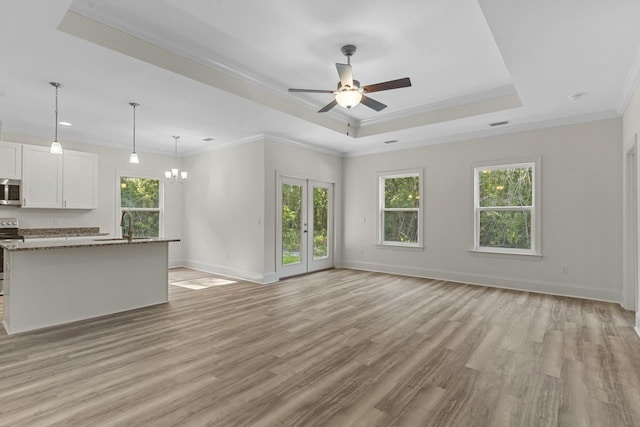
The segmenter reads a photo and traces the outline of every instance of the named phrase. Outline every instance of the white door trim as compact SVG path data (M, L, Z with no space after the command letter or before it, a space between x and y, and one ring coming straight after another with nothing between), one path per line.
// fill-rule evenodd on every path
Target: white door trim
M276 272L279 279L314 271L330 268L334 266L335 239L334 234L334 183L288 175L278 174L276 182ZM282 185L286 183L302 186L302 221L301 238L302 242L301 255L301 263L284 266L282 262ZM318 261L313 260L313 230L311 221L313 221L313 187L321 187L329 189L328 235L328 257Z

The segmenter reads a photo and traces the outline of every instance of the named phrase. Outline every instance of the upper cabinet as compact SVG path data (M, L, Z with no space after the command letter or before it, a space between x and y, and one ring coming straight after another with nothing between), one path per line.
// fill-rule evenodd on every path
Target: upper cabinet
M65 150L63 154L63 207L70 209L93 209L97 208L97 203L98 185L97 181L98 159L97 154Z
M51 154L48 147L25 145L23 147L23 172L22 191L23 197L22 208L62 208L63 201L62 196L62 179L63 157L60 155Z
M22 144L0 141L0 179L13 179L20 180L22 177Z
M87 209L97 209L97 189L98 159L97 154L65 150L63 155L50 154L48 147L23 145L23 180L22 184L23 200L22 208Z

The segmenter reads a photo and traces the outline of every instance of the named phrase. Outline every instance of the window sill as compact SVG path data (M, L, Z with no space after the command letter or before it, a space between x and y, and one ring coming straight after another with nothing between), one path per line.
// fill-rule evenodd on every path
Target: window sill
M537 253L523 253L507 252L497 251L483 250L471 249L467 251L472 255L477 256L482 256L500 258L527 259L533 261L541 261L544 255Z
M396 249L414 251L422 251L424 250L424 246L415 246L405 245L397 244L399 245L386 243L384 244L380 243L376 243L376 247L379 249Z

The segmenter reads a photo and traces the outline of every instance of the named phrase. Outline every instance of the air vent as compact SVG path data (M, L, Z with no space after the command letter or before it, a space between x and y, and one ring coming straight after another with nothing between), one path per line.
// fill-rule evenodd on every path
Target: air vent
M491 128L492 127L503 126L509 124L509 121L502 121L498 122L490 123Z
M396 143L399 141L397 140L388 140L383 142L385 143L383 144L391 144Z
M211 137L208 137L203 139L201 140L205 142L210 142L214 140L215 139Z

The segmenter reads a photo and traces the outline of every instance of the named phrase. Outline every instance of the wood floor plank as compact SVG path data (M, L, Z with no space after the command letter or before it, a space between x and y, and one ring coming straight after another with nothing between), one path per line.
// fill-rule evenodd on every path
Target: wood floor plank
M640 341L633 329L634 316L614 304L345 269L324 271L263 286L182 268L170 270L170 303L13 336L0 332L0 427L9 426L277 426L535 426L640 426Z

